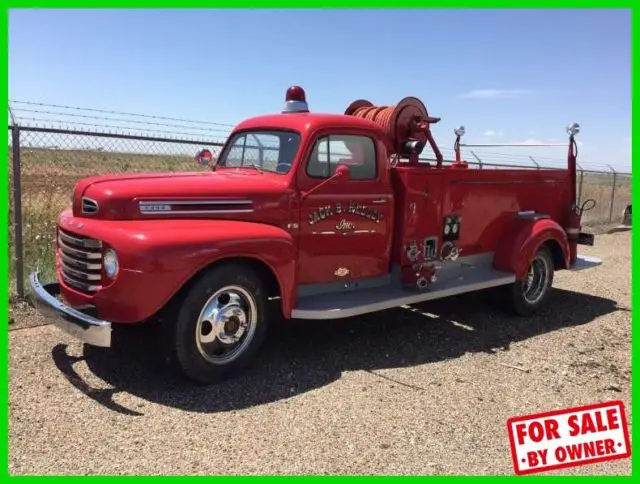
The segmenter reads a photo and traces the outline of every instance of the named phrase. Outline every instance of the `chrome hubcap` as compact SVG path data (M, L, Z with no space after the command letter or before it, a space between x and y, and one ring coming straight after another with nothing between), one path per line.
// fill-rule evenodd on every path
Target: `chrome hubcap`
M524 282L523 295L526 301L531 304L537 303L545 294L549 285L551 272L546 258L537 255L532 262Z
M247 291L237 286L229 286L221 289L211 296L201 311L196 328L196 342L201 355L210 362L216 364L228 363L238 357L250 342L255 332L257 313L255 301Z

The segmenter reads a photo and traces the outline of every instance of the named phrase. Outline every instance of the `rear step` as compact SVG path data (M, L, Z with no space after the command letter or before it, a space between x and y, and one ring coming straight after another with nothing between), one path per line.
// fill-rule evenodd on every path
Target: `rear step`
M594 257L586 256L578 256L575 263L568 269L571 271L578 271L591 268L598 266L602 264L602 260L598 258Z
M471 270L465 272L464 277L451 277L432 284L424 291L419 291L397 286L385 286L372 289L362 289L335 293L307 296L299 298L292 312L292 319L336 319L349 317L422 302L513 283L515 279L514 274L493 270Z

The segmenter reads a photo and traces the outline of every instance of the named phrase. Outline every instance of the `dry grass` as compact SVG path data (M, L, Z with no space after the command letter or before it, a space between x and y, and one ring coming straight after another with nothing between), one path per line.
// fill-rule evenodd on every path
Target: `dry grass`
M23 148L21 152L23 229L23 238L25 250L25 275L38 266L45 278L52 278L53 244L55 233L55 221L59 212L70 205L70 197L75 183L83 177L103 173L179 171L204 169L195 164L191 156L161 154L168 147L157 144L144 148L151 152L156 151L160 154L122 153L82 149L45 149ZM591 198L597 201L596 207L585 215L585 224L597 224L609 221L613 175L586 174L583 181L582 200ZM613 220L617 222L625 206L631 202L631 178L618 176L613 211ZM198 146L185 146L183 151L196 153ZM123 151L142 151L140 146L135 150L130 146L122 146ZM14 281L14 265L10 264L10 280ZM9 238L13 241L13 227L9 226ZM14 257L14 248L10 241L10 258ZM11 202L9 216L13 219L13 206Z
M21 178L23 225L24 265L26 274L38 267L45 278L53 278L53 251L55 235L55 222L59 213L70 205L72 192L75 184L82 178L98 174L133 172L189 171L201 169L195 163L192 157L176 155L101 152L86 150L69 150L35 149L21 149ZM13 225L9 225L9 254L12 261L15 256ZM9 191L13 190L12 178L13 174L11 159L9 165ZM12 263L10 270L10 280L14 280L15 267ZM14 205L11 200L9 216L13 221ZM193 152L198 151L193 146Z

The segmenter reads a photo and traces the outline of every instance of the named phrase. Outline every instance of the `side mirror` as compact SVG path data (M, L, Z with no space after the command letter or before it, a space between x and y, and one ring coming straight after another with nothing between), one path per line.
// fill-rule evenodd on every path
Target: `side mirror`
M203 149L196 154L195 159L196 163L202 166L206 166L212 164L213 160L213 155L211 151L207 149Z
M304 199L317 190L329 183L331 183L337 180L343 181L347 181L350 176L350 170L347 165L341 164L336 167L336 169L332 175L308 191L302 194L302 199Z

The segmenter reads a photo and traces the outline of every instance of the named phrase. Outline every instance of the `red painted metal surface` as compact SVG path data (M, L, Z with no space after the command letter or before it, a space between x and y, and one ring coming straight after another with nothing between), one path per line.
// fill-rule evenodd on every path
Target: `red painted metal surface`
M534 251L543 242L552 240L564 268L575 258L574 246L569 244L565 228L575 223L571 218L571 206L575 199L575 157L570 149L568 170L477 170L459 162L451 166L416 164L417 155L408 156L409 162L392 166L391 155L399 152L407 140L430 143L442 160L428 126L436 121L418 99L409 97L392 107L376 107L364 100L353 102L343 115L300 112L256 117L242 122L232 132L281 129L299 133L301 142L290 169L285 173L219 166L207 173L128 174L96 176L81 180L75 188L72 209L61 214L59 226L75 234L102 240L119 254L120 274L94 295L81 293L61 281L63 297L73 305L95 304L100 317L120 323L132 323L152 317L192 277L214 262L240 257L254 260L274 275L280 292L284 317L290 317L299 285L338 282L387 275L393 266L400 266L406 283L414 283L417 276L407 255L407 248L413 241L434 238L439 251L445 241L443 229L446 217L460 217L456 244L462 255L495 254L494 267L523 277ZM336 177L324 180L310 177L305 167L320 136L337 135L365 136L374 142L377 175L369 180ZM97 215L82 214L82 197L88 197L101 207ZM549 217L537 220L518 219L518 212L533 211ZM290 90L288 99L304 99L304 91ZM141 212L140 202L154 202L153 211ZM175 203L172 212L164 211L163 204Z
M149 215L143 215L138 208L140 201L180 200L198 202L215 199L217 201L245 199L251 201L252 213L243 214L242 220L253 220L280 225L288 220L288 201L294 190L287 186L283 176L266 171L262 173L254 170L219 169L214 172L130 174L102 175L83 179L75 188L73 210L74 216L93 217L81 214L81 197L88 197L97 202L101 209L100 218L108 220L127 220L148 219ZM220 206L220 210L206 215L199 215L197 218L237 219L237 213L225 213L221 210L230 207ZM176 211L166 215L160 212L153 215L154 219L167 218L176 219ZM186 213L178 218L193 218L193 214Z
M393 212L394 198L389 179L389 172L384 146L378 139L377 160L378 176L371 180L338 180L315 191L298 203L300 226L298 241L298 259L297 284L340 282L345 280L335 272L340 268L349 268L349 279L381 276L388 273L394 221ZM297 186L304 193L319 183L306 174L306 170L298 169ZM369 134L368 132L350 131L351 134Z
M64 283L60 276L59 260L57 260L58 272L64 298L75 305L86 304L96 304L99 317L122 323L136 322L150 317L166 303L191 277L210 264L226 258L246 258L260 262L270 269L277 279L285 304L284 311L290 311L288 305L293 296L295 273L296 248L291 234L280 228L272 225L230 220L184 220L146 221L94 220L76 217L68 210L62 213L58 221L58 227L79 236L85 236L101 240L118 252L120 264L120 272L114 281L106 284L105 288L94 295L83 294Z
M514 273L518 279L522 279L526 276L529 264L535 253L542 244L550 244L558 269L568 268L570 251L566 235L561 226L555 221L551 219L540 219L538 220L519 220L512 222L509 231L503 232L503 238L497 241L497 249L493 267L497 269Z

